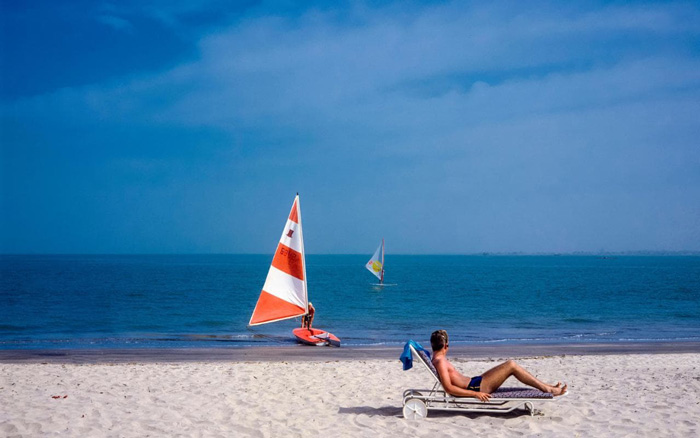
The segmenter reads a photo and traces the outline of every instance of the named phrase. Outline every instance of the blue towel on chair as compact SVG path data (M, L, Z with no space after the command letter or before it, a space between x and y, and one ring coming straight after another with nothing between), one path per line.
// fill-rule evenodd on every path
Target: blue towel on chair
M405 344L403 352L400 357L400 360L403 364L403 370L407 370L412 368L412 362L413 360L410 348L409 346L413 346L417 351L421 351L425 352L429 359L431 356L430 352L426 350L418 343L412 340L410 340Z

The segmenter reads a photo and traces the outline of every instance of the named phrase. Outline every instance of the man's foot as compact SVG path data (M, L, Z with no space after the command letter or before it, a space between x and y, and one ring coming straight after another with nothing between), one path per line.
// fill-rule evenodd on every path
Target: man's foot
M560 381L555 385L550 387L550 388L549 392L555 396L559 396L564 394L567 391L568 385L564 384L563 387Z

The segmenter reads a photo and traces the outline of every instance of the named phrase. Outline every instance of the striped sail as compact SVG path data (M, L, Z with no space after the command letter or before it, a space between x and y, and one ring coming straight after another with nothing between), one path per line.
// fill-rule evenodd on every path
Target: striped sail
M248 325L256 325L268 323L303 315L307 312L308 302L303 239L299 195L295 199L262 290Z
M380 282L383 282L384 270L384 239L382 239L382 242L366 265L366 268L380 280Z

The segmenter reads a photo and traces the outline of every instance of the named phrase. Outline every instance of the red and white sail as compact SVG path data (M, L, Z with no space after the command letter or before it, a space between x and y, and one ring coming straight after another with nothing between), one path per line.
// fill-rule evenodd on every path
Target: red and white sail
M262 290L248 325L258 325L296 317L307 313L308 303L303 239L299 195L295 199Z
M384 239L382 239L382 242L366 265L366 268L380 280L380 283L383 283L384 271Z

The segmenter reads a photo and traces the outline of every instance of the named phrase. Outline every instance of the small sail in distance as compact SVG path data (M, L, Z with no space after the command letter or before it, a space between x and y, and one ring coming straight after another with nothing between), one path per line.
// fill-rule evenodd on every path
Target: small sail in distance
M380 280L380 284L383 283L384 273L384 239L382 239L382 242L366 265L366 268Z

